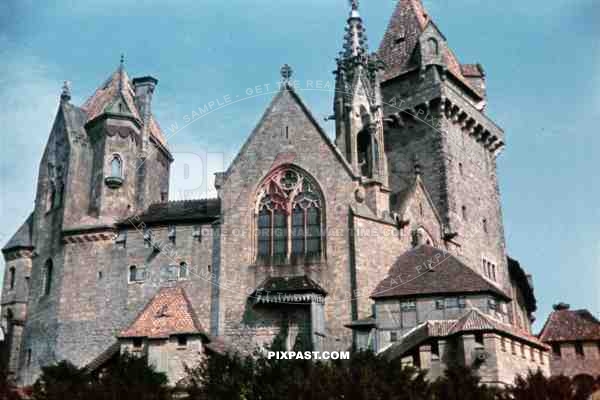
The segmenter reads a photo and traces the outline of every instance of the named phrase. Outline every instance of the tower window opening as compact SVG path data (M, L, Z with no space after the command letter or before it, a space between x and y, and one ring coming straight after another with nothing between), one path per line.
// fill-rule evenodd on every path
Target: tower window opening
M11 267L9 270L9 288L10 290L14 289L15 285L16 274L16 270L15 267Z
M372 142L372 138L370 134L366 128L358 134L357 139L357 155L358 165L361 175L369 178L373 176L373 163L374 159Z
M44 272L45 272L44 283L44 290L43 294L45 295L49 295L51 291L52 285L53 269L53 265L52 260L48 260L45 265Z
M111 165L111 177L122 178L122 160L120 156L116 154L112 156Z

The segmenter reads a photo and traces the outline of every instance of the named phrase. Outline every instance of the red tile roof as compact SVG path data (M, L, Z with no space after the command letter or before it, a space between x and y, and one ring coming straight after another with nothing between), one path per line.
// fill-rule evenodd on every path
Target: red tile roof
M435 320L427 321L417 326L405 334L398 343L394 344L383 351L383 355L389 359L403 356L414 350L415 347L425 342L429 339L442 338L455 335L459 335L477 331L484 332L497 332L504 336L509 336L527 343L541 349L548 350L550 347L543 343L536 337L526 332L504 323L484 314L480 310L473 308L458 320Z
M478 309L474 308L458 320L449 331L449 335L456 334L461 332L476 331L495 331L504 333L515 338L524 340L539 347L547 348L548 346L544 344L535 336L526 331L519 329L512 325L505 323L485 314Z
M461 71L464 77L484 77L485 75L483 70L480 64L463 64L459 67L461 67Z
M145 307L132 324L118 335L119 338L148 337L146 338L166 338L172 335L189 334L207 334L201 325L183 288L179 287L168 287L160 290Z
M402 254L390 269L386 278L379 283L371 295L372 299L391 297L418 297L434 295L460 293L491 293L506 299L510 299L501 289L485 279L451 254L439 249L426 245L421 245Z
M600 322L587 310L583 309L579 310L559 309L550 314L542 330L539 335L540 340L547 342L580 341L593 341L600 340Z

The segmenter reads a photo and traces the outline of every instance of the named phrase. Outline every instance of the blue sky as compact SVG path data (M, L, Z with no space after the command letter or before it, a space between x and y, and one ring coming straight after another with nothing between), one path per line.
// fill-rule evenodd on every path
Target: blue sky
M72 81L73 102L80 105L118 65L120 53L126 54L126 68L131 76L151 74L159 78L153 110L165 130L208 101L244 94L247 88L277 82L281 64L292 64L297 79L331 81L335 55L340 49L348 6L345 0L273 0L183 1L127 0L38 2L31 0L6 0L0 4L0 125L2 132L0 240L4 244L32 209L38 164L57 108L62 80ZM596 0L509 0L501 1L461 0L423 0L426 7L463 63L481 62L486 70L489 99L488 114L506 131L508 146L498 161L508 250L534 277L539 306L538 321L542 321L557 300L600 313L600 189L598 183L600 131L600 3ZM211 173L226 167L256 123L272 95L262 95L219 110L178 132L170 145L178 160L173 168L171 198L212 196ZM376 49L395 5L395 0L363 0L361 7L372 49ZM300 93L319 119L332 113L332 92L304 92ZM183 162L192 165L192 175L184 173ZM332 122L321 123L331 134Z

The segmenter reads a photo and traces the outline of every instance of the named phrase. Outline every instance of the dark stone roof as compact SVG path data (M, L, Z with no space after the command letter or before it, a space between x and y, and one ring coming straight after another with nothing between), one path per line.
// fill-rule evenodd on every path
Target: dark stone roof
M24 248L33 248L32 239L32 228L33 214L32 212L21 226L6 244L2 249L4 252L15 249Z
M509 272L510 277L515 281L524 298L527 311L531 313L537 310L537 304L533 287L531 283L530 278L526 273L517 260L507 257Z
M320 285L310 278L305 275L300 276L269 277L262 284L258 286L254 293L265 292L288 293L317 293L326 295L327 293Z
M510 298L502 290L481 276L452 255L442 250L426 245L421 245L402 254L390 269L386 278L381 281L371 295L372 299L395 297L420 297L446 294L491 293L510 301Z
M542 330L539 335L540 340L547 342L582 341L593 341L600 340L600 322L587 309L571 310L562 308L552 312L549 316Z
M97 371L109 362L114 357L120 352L120 345L118 341L116 341L89 363L85 366L85 370L92 373Z
M219 198L213 199L202 199L196 200L174 201L153 204L146 210L142 213L131 217L125 220L120 221L118 225L128 225L141 222L152 224L182 222L196 222L213 221L219 217L221 211Z

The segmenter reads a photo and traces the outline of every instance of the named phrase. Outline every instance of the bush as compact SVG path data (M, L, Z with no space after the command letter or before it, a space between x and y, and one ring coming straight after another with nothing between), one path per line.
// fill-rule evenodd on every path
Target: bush
M262 352L245 357L237 354L211 355L196 368L186 368L187 376L184 387L179 387L182 397L186 391L188 400L306 400L310 399L337 400L347 399L360 400L587 400L595 383L599 384L600 380L586 375L579 376L572 379L562 376L546 377L539 371L516 379L514 384L504 389L486 387L472 370L457 365L447 369L444 376L431 383L425 379L426 372L402 365L400 359L390 360L377 356L371 352L356 352L347 360L336 360L328 362L309 360L286 360L268 359ZM93 376L65 361L42 369L42 375L35 384L33 396L34 400L114 400L118 399L143 400L167 400L174 398L167 386L167 377L148 366L146 359L123 354L116 359L98 376ZM0 385L0 400L17 400L12 391Z
M133 356L126 354L121 354L98 376L94 376L83 369L79 369L67 361L62 361L55 365L42 368L42 374L33 387L33 400L111 400L115 399L168 400L170 395L165 374L156 372L154 368L147 365L147 359Z

